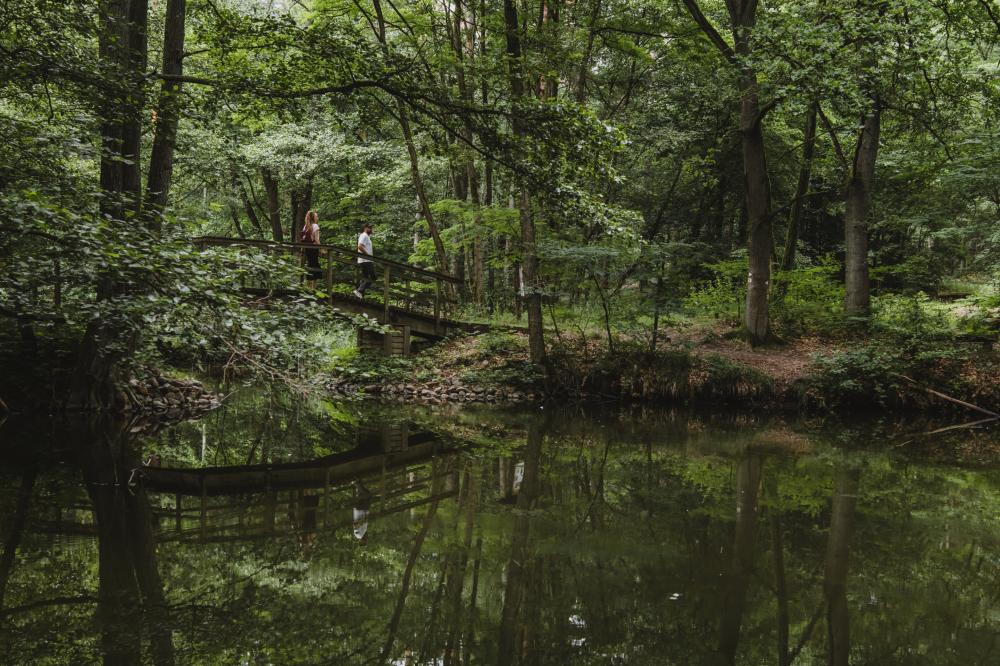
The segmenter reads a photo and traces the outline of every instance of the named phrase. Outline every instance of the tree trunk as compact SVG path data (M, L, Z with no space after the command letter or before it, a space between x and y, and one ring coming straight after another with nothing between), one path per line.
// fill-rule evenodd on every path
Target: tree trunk
M141 173L140 169L142 85L146 61L146 24L148 13L147 0L109 0L100 6L101 29L98 40L99 58L109 66L111 81L104 83L99 113L102 119L101 154L100 162L101 214L113 220L122 221L130 214L139 214L141 205ZM98 315L89 321L80 344L67 402L67 408L88 410L121 407L116 385L119 361L134 348L136 333L119 323L112 323ZM106 300L126 288L104 275L97 280L97 300Z
M748 222L748 255L749 267L745 315L746 332L752 345L766 342L770 336L769 315L769 292L771 273L771 259L773 243L770 211L771 197L757 91L757 81L755 73L747 71L741 78L743 89L743 97L741 101L741 127L744 169L744 183Z
M133 0L129 3L128 22L127 73L130 89L124 100L125 115L122 136L122 187L128 210L137 216L141 211L142 174L141 165L142 131L142 116L145 98L143 80L147 66L147 34L148 0Z
M167 202L172 179L173 159L179 117L181 85L178 81L165 80L162 84L156 111L155 132L150 157L144 211L151 224L159 225ZM167 0L163 52L163 74L177 76L182 75L184 53L186 0Z
M467 156L464 169L464 179L466 183L466 190L473 208L473 234L471 272L471 288L474 300L477 305L482 305L484 276L482 239L481 228L482 224L479 173L467 146L473 142L473 129L468 112L463 112L463 138L467 145L463 149ZM466 105L472 106L472 90L467 81L465 73L466 52L469 59L473 58L475 53L475 30L470 26L465 32L465 39L463 40L464 17L461 0L456 0L454 14L453 45L458 63L456 75L461 98Z
M814 102L810 107L807 115L805 128L802 161L800 168L799 178L788 222L783 258L781 266L783 270L792 270L795 266L795 259L800 226L804 209L805 200L808 194L815 143L818 104Z
M290 237L291 242L296 242L298 239L298 231L304 227L305 217L311 207L312 197L312 182L308 180L303 188L295 187L290 194L292 214Z
M704 15L696 0L684 0L685 5L704 33L737 71L741 94L739 124L740 128L744 178L744 194L747 229L748 260L749 264L745 313L745 328L749 341L753 344L765 343L771 336L769 322L769 294L773 243L770 212L771 196L762 126L764 112L759 101L759 85L755 70L748 62L752 52L751 38L756 21L757 0L727 0L735 48L729 46Z
M875 99L873 108L863 119L862 129L858 137L850 179L846 191L845 236L846 245L845 268L845 312L850 315L865 316L870 308L870 285L868 261L868 216L870 211L875 168L879 145L881 110L879 100Z
M245 212L259 238L263 238L264 234L259 217L251 199L242 181L234 169L234 185L241 200Z
M531 208L531 199L528 188L521 177L518 207L522 240L522 263L529 333L529 349L531 361L537 364L545 362L545 349L540 288L538 276L539 268L536 246L535 226ZM513 0L504 0L506 43L511 90L513 99L512 122L515 135L521 139L528 133L518 107L525 95L524 76L517 9Z
M281 204L278 183L269 170L262 168L261 173L266 193L268 210L267 211L268 217L272 232L272 237L275 242L283 242L283 231L281 223Z

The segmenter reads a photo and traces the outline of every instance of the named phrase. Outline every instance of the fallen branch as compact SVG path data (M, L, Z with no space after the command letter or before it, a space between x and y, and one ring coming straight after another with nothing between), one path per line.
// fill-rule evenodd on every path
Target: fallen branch
M925 386L907 376L896 373L890 373L894 376L904 380L932 395L987 415L1000 419L1000 414L967 402L955 398Z

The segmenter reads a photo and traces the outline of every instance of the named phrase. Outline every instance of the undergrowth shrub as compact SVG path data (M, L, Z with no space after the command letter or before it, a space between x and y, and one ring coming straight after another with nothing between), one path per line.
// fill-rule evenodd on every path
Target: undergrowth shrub
M996 375L979 371L983 367L995 368L998 362L994 354L986 358L977 357L970 350L960 349L948 344L924 344L918 349L895 344L890 340L882 340L843 351L817 356L815 360L816 372L802 384L802 399L806 406L824 408L865 407L898 408L921 408L932 404L937 408L947 407L948 403L932 396L921 387L930 388L962 400L974 401L979 396L991 396L997 392Z
M841 266L831 257L824 257L814 265L775 273L772 290L771 317L774 328L779 335L791 337L809 334L835 335L843 332L845 321L843 313L844 288L837 278Z
M882 294L872 298L871 317L870 323L872 332L892 340L896 344L915 349L923 346L928 341L950 338L953 333L946 314L941 310L936 308L930 298L921 291L914 294Z

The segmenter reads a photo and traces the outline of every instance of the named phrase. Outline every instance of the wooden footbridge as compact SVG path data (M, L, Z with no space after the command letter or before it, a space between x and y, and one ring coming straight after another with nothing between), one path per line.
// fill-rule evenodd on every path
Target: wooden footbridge
M485 325L457 321L450 318L459 299L454 295L460 291L461 281L452 276L380 257L370 257L339 246L291 243L208 236L193 239L197 247L230 247L249 252L262 252L293 257L305 268L304 250L318 249L322 274L316 281L325 301L338 312L371 317L379 323L393 327L391 334L383 335L358 328L358 342L360 347L390 354L408 354L411 335L435 341L455 332L472 332L484 329ZM269 284L262 280L256 284L242 284L244 292L262 299L287 297L300 293L294 285ZM369 289L364 299L352 294L360 279L357 261L359 257L370 258L376 266L377 282Z

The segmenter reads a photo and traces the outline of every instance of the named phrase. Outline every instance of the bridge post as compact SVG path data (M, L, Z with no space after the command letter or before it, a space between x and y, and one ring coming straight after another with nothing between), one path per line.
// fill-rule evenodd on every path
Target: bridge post
M391 271L391 266L386 265L385 269L384 284L384 318L382 323L388 323L389 319L390 297Z
M441 307L441 282L439 278L435 278L434 314L435 322L435 333L440 334Z
M332 255L329 251L325 251L326 259L325 284L326 291L331 305L333 305L332 289L333 283Z

